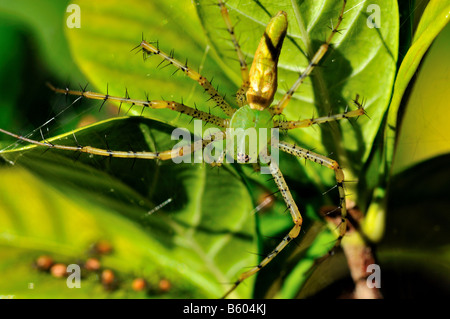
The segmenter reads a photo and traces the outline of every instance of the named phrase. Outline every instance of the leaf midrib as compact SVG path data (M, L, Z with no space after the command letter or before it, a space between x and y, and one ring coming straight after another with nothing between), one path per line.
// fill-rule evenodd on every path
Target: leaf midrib
M184 241L201 259L207 266L207 267L217 280L217 282L227 282L228 280L223 271L219 269L216 265L213 260L198 242L195 238L195 232L200 224L203 213L202 207L203 195L205 191L206 179L206 170L201 168L201 175L195 180L200 180L201 184L198 186L197 193L198 193L197 198L193 200L195 208L194 210L195 214L194 213L191 219L191 227L186 231L184 227L183 227L174 220L167 219L167 221L177 234L178 235L183 237Z

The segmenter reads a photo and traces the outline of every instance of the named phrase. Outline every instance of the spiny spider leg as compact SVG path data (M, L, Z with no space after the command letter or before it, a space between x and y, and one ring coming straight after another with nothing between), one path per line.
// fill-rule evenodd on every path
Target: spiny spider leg
M270 171L278 188L281 193L295 225L276 247L256 266L241 274L238 279L234 282L232 287L227 291L223 298L225 298L233 291L247 278L253 275L263 268L271 261L294 239L299 235L302 225L303 219L283 176L276 161L270 160L269 165Z
M237 55L239 60L242 80L242 84L240 88L236 94L236 100L239 107L241 107L246 104L246 96L245 96L250 84L249 79L249 72L247 64L245 60L245 57L237 40L235 34L233 25L229 16L228 10L222 0L218 0L218 5L221 9L221 13L226 25L228 33L229 33Z
M282 121L274 120L274 126L279 128L283 130L289 130L299 128L303 128L311 126L317 124L321 124L339 120L362 116L367 114L361 102L358 101L358 94L353 102L357 105L358 109L349 111L347 109L344 113L336 114L332 114L328 116L321 117L302 120L296 121Z
M278 188L281 193L295 225L290 231L282 240L258 265L243 273L239 277L223 297L226 298L231 292L237 288L239 284L249 277L253 275L263 268L279 254L281 250L285 248L290 241L298 236L302 225L302 217L298 208L287 185L279 167L275 161L270 161L269 165L271 173ZM334 170L338 188L340 201L339 207L341 211L341 222L339 226L339 234L334 246L326 255L331 255L334 250L340 246L342 239L345 235L347 227L347 213L345 200L344 181L344 174L338 163L334 160L295 145L281 141L277 143L279 149L289 154L309 160Z
M121 97L113 96L87 91L80 91L57 88L48 83L46 84L54 91L58 93L78 96L82 96L86 98L107 101L111 101L147 107L154 109L162 109L166 108L192 117L209 123L224 128L228 127L229 123L229 119L224 119L206 112L185 105L174 101L154 100L147 101L134 99L127 97Z
M204 139L200 139L188 145L164 151L158 152L140 151L142 152L128 151L120 151L98 148L90 146L80 146L82 145L73 146L54 144L45 140L41 141L35 140L15 134L0 128L0 132L20 140L39 146L44 146L50 148L62 150L72 151L90 154L108 157L143 159L155 159L166 160L178 158L204 148L212 142L225 139L226 134L224 131L216 132L208 136Z
M281 114L291 99L293 95L299 87L303 82L305 78L309 76L313 70L323 57L328 50L331 44L331 42L335 34L339 32L339 27L343 19L344 11L347 1L343 0L343 5L336 24L332 29L331 33L327 39L325 43L323 43L314 55L306 68L302 73L297 80L292 86L284 95L277 105L272 107L272 112L275 114Z
M276 91L277 83L276 77L278 58L282 43L287 31L287 15L284 11L280 11L270 21L256 51L252 66L249 73L249 88L246 94L248 104L252 111L247 112L255 117L263 116L264 112L273 100L273 95ZM294 226L272 252L268 255L256 266L241 274L224 296L226 297L239 286L242 281L256 273L274 259L278 254L292 239L297 237L300 231L302 223L302 218L297 206L277 164L272 158L269 162L270 171L292 217ZM287 143L276 141L277 146L283 151L298 157L302 157L319 163L335 171L340 200L340 205L342 222L339 227L339 235L335 247L339 245L346 231L347 217L345 202L345 194L343 185L344 175L337 162L328 158ZM341 11L338 18L338 22L325 42L313 56L308 66L290 90L283 97L279 104L271 108L271 115L281 114L284 108L289 102L293 94L327 52L333 38L343 18L346 1L344 0ZM358 110L321 118L315 120L286 122L274 120L274 127L289 129L323 123L329 121L358 116L365 114L364 109L358 105L356 97L355 102L358 106ZM234 116L231 124L234 124L236 115L241 113L239 109Z
M309 160L331 169L335 171L335 176L339 193L339 207L341 211L341 222L339 226L339 234L334 246L327 255L329 255L339 246L346 232L347 226L347 212L345 199L344 180L344 172L336 161L324 156L298 146L281 141L277 143L279 150L283 151L289 154Z
M144 54L151 55L158 55L182 71L190 78L198 82L211 97L218 106L223 110L225 114L231 117L234 113L235 109L229 105L206 78L197 72L188 67L186 63L184 64L177 60L170 54L170 55L162 51L158 48L149 43L143 40L137 47L141 47Z
M224 162L227 151L223 151L215 160L210 160L211 166L214 167L221 167Z

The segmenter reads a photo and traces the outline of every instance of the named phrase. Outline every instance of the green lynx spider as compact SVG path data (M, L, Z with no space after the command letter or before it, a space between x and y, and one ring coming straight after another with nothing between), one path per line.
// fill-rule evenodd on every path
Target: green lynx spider
M239 108L235 108L228 104L207 79L192 69L150 43L143 40L136 48L142 50L146 56L157 55L183 72L191 79L198 82L225 114L225 119L174 101L154 100L141 100L131 99L128 95L124 97L112 96L83 90L79 91L50 87L55 92L70 95L80 96L90 99L123 103L155 109L167 108L206 122L222 129L220 133L208 139L200 140L190 145L188 152L194 152L203 148L215 140L226 140L226 128L252 127L257 128L278 128L284 130L308 127L313 125L365 115L365 111L357 97L354 101L358 109L347 110L343 113L297 121L287 121L277 120L295 92L327 52L343 18L346 0L343 0L342 8L328 38L319 48L297 80L277 104L271 106L277 87L277 64L283 41L287 32L287 14L281 10L271 19L261 39L250 69L249 69L235 35L233 26L226 5L222 0L218 0L219 7L239 60L242 79L242 84L236 95L236 102ZM269 158L266 164L276 184L291 215L294 226L275 248L256 266L241 274L224 296L228 296L240 283L260 270L276 257L288 244L299 235L303 219L277 163ZM168 160L186 155L186 148L182 147L160 152L147 152L119 151L78 145L74 146L57 145L46 141L37 141L0 129L0 132L35 145L56 149L80 152L102 156L113 157ZM333 249L339 246L346 232L347 220L344 185L344 173L336 161L298 146L281 141L276 141L279 149L289 154L317 163L334 171L339 195L339 205L341 220L338 230L339 234ZM213 165L220 165L223 159L222 155Z

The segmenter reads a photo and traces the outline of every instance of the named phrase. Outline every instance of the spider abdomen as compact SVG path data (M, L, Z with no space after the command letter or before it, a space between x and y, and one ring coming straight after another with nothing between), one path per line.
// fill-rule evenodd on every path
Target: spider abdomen
M287 14L283 11L279 11L271 20L267 26L259 44L258 48L255 54L249 75L249 87L246 95L248 103L252 109L259 110L263 110L270 106L274 98L274 95L277 89L277 68L278 60L281 49L287 30Z

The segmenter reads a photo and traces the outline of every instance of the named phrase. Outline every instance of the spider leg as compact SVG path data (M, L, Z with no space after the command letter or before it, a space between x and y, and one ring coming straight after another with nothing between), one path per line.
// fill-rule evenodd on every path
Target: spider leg
M338 20L336 24L332 29L331 33L325 42L319 48L310 61L308 65L304 71L300 75L296 82L292 86L284 95L277 105L272 108L273 114L281 114L298 88L303 82L305 78L309 76L313 70L323 57L328 50L331 44L331 42L335 34L339 32L339 27L343 19L344 11L346 4L347 0L343 0L343 5L339 15Z
M338 163L336 161L322 155L313 152L295 145L280 141L278 144L279 149L289 154L309 160L334 170L335 174L336 181L339 194L339 207L341 211L341 221L339 225L339 234L334 246L327 255L330 255L336 248L340 246L341 241L345 234L347 229L347 212L345 199L344 180L344 174Z
M367 115L365 110L362 104L358 101L358 97L357 95L353 102L359 107L355 110L349 111L346 110L344 113L338 114L334 114L327 116L296 121L274 121L274 126L279 128L283 130L288 130L292 129L309 127L309 126L317 124L321 124L333 121L344 119L348 119L354 117L358 117L362 115Z
M225 159L226 153L226 151L222 151L219 156L214 160L210 160L212 168L213 167L221 167Z
M247 64L245 60L245 55L244 55L238 42L234 31L234 27L231 21L228 11L225 4L222 0L218 0L218 6L220 7L222 16L227 28L227 30L230 36L237 55L239 60L242 79L242 84L240 88L236 94L236 100L239 107L246 105L246 92L249 87L249 72Z
M143 40L138 47L140 46L145 54L150 55L158 55L171 64L182 71L190 78L198 82L211 97L218 106L223 110L225 114L231 117L234 113L235 109L229 105L206 78L197 72L187 66L187 63L183 64L183 63L177 60L170 53L170 55L162 51L158 48L147 42Z
M127 96L125 97L110 96L109 94L104 94L87 91L79 91L67 89L55 88L52 84L47 83L50 89L58 93L69 95L82 96L89 99L103 100L104 102L111 101L146 107L153 109L161 109L166 108L178 112L223 128L228 127L229 120L211 114L185 105L184 104L172 101L156 100L142 100L132 99Z
M256 273L264 267L271 261L295 238L299 235L302 225L303 219L281 172L277 163L272 160L269 164L270 171L278 188L281 193L293 220L294 224L293 228L289 232L282 240L258 265L243 273L239 277L223 297L224 298L237 288L239 284L249 277Z
M143 159L153 159L166 160L178 158L204 148L209 144L215 141L224 139L226 133L221 131L209 136L204 139L200 139L188 145L179 147L164 151L158 152L140 151L142 152L128 151L118 151L107 149L98 148L90 146L83 146L81 145L73 146L54 144L46 140L40 141L35 140L15 134L0 128L0 132L20 140L39 146L44 146L49 148L84 153L108 157Z

